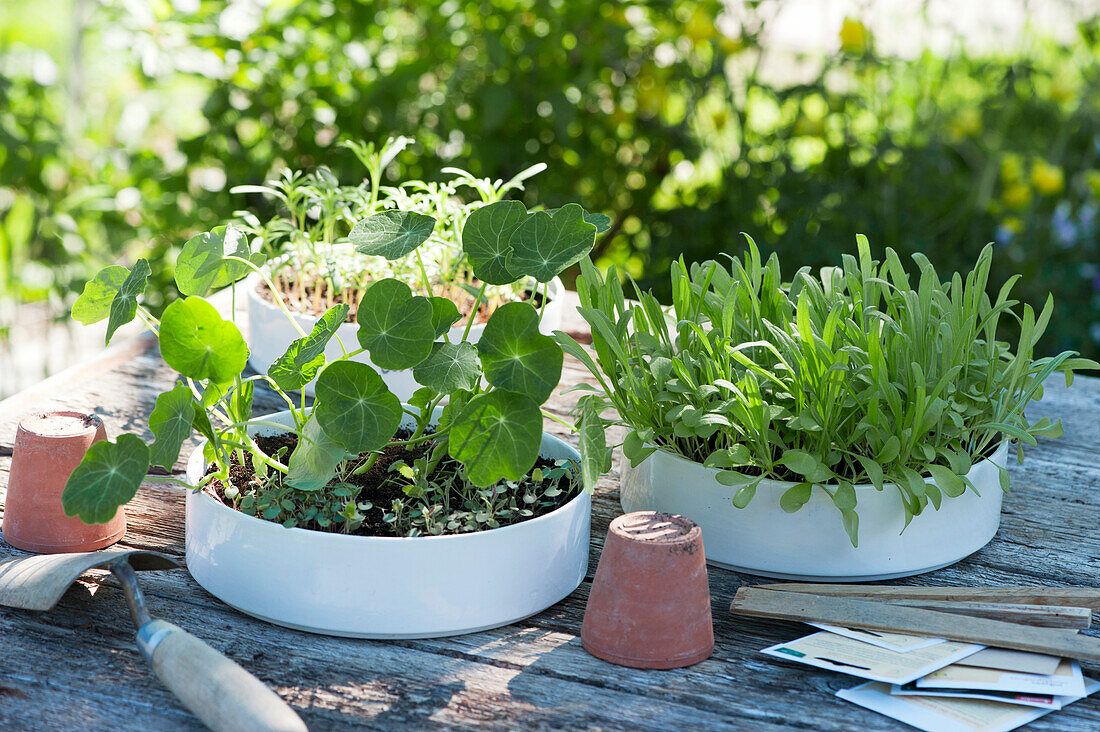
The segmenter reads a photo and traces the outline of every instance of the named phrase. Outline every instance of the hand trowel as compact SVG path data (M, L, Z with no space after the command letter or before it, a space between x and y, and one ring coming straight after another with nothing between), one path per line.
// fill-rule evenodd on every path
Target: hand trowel
M300 718L280 697L244 669L199 639L175 625L149 616L134 570L156 570L176 568L178 564L168 556L150 551L100 551L85 553L36 555L0 561L0 606L42 611L51 609L74 582L86 571L96 568L110 570L121 586L137 631L137 645L160 679L190 711L212 730L273 730L298 732L307 729Z

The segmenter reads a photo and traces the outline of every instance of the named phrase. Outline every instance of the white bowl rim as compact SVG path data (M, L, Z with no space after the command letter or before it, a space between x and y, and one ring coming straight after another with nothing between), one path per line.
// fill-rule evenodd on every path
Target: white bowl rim
M663 447L655 447L655 452L660 453L666 458L703 470L715 473L724 471L725 469L710 467L675 453ZM994 465L1003 464L1007 454L1007 450L1010 440L1004 440L991 455L972 464L971 471L984 464L990 462ZM793 481L781 481L770 479L762 479L759 484L757 490L763 487L778 489L787 489L801 483ZM873 484L853 484L853 488L858 491L879 491ZM633 470L639 469L644 460L648 460L649 456L638 463L637 467L631 465L629 460L624 455L623 462L624 469ZM813 483L817 486L836 487L836 483ZM897 486L893 483L883 483L883 493L888 488ZM934 479L930 476L920 476L927 481Z
M497 537L503 536L499 532L506 532L512 530L522 530L525 524L532 524L550 519L560 512L573 508L573 504L581 500L590 500L591 496L582 488L576 496L565 504L546 514L509 525L481 531L435 536L395 537L382 537L355 535L306 529L299 527L286 528L279 523L251 516L228 506L207 493L205 489L198 489L190 485L186 490L201 500L208 500L214 509L231 513L246 523L252 522L306 535L317 541L341 542L366 540L388 542L400 542L413 540L434 541L453 541L491 534ZM543 437L555 441L575 455L577 454L575 448L557 437L544 432ZM195 461L194 455L202 455L207 441L203 439L188 461L188 466Z
M253 271L246 277L238 282L245 286L246 294L252 301L269 310L283 315L282 310L277 306L259 293L259 286L265 283L260 274ZM553 302L561 298L565 291L564 283L556 275L550 282L548 293L550 297L549 302ZM292 314L298 318L316 320L322 315L299 312L291 310ZM452 326L451 330L463 330L466 326ZM474 328L484 328L485 323L474 324ZM354 325L345 321L342 325ZM268 268L267 263L262 268ZM235 283L230 287L235 287L237 283Z

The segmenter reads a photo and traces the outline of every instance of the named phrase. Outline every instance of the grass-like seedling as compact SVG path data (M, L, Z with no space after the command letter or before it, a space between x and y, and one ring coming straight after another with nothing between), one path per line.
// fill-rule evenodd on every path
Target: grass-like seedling
M815 275L804 267L785 283L775 254L764 263L752 239L742 259L731 258L727 266L711 261L687 267L682 260L671 267L673 302L669 309L633 284L634 301L628 301L615 268L603 275L587 261L577 282L582 314L592 328L595 361L571 339L559 333L559 342L596 376L600 388L581 399L582 462L589 474L606 466L609 455L601 412L611 406L628 429L623 454L635 465L659 448L714 468L736 507L746 507L764 478L796 483L782 494L779 505L787 512L799 511L815 490L825 491L836 506L854 546L858 539L857 484L897 491L906 526L914 515L975 488L966 476L975 462L989 456L1004 440L1016 440L1018 457L1040 437L1060 437L1061 421L1027 421L1024 407L1042 396L1043 382L1058 370L1071 382L1074 370L1100 367L1069 352L1037 358L1033 351L1051 316L1054 301L1049 298L1040 313L1009 298L1016 276L991 299L986 290L993 247L984 248L972 272L943 281L925 256L914 254L917 273L912 279L895 252L887 247L884 262L873 260L867 240L858 236L858 254ZM1002 317L1018 321L1020 336L1014 347L996 338ZM1008 473L1000 468L1001 487L1008 489Z

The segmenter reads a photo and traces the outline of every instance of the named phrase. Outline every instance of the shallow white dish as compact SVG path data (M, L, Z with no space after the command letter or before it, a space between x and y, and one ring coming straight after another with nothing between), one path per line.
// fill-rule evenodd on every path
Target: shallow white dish
M502 528L462 535L407 538L362 537L284 527L231 509L205 492L188 491L186 502L186 564L193 577L204 588L229 605L248 614L279 625L322 634L368 638L422 638L461 634L506 625L539 612L570 595L585 577L588 563L591 499L585 492L550 514ZM580 460L577 451L557 438L544 434L541 453L544 457ZM186 468L189 482L196 483L206 471L202 445L192 455ZM288 412L263 417L264 421L291 424ZM258 433L277 434L275 427L256 427Z
M733 489L716 481L716 470L659 449L634 468L624 458L621 471L620 498L624 511L653 510L684 515L701 526L708 563L738 571L773 578L820 581L863 581L889 579L923 573L955 563L989 543L999 526L1003 493L996 465L1005 465L1008 443L1002 444L990 459L975 464L968 475L980 492L980 496L969 490L957 498L944 498L939 511L929 506L904 529L904 514L897 488L888 485L880 492L870 485L856 486L859 548L852 547L838 511L822 490L815 488L808 503L795 513L788 514L779 507L779 496L794 483L762 480L750 504L742 510L732 504Z

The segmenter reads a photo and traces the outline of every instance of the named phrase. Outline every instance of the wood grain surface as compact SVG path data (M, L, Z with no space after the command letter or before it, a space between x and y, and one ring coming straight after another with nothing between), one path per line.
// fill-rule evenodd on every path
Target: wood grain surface
M615 666L586 655L578 638L586 597L609 521L618 514L618 455L611 473L603 478L593 506L593 532L588 576L577 592L539 615L506 628L438 640L374 641L332 638L276 627L237 612L202 590L183 569L140 573L151 612L195 634L266 682L296 709L312 730L449 728L514 729L900 730L908 727L833 697L834 691L861 683L856 678L765 657L758 650L811 632L799 623L733 616L727 611L737 587L762 580L721 569L709 569L716 645L712 658L686 670L640 671ZM194 730L202 727L157 680L136 649L124 599L110 576L89 575L47 613L0 608L0 730ZM1013 490L1005 499L1001 529L990 545L952 567L893 584L964 586L1100 586L1100 379L1079 378L1070 391L1055 383L1030 413L1065 417L1066 436L1029 451L1024 465L1010 465ZM173 376L148 339L129 344L0 404L0 446L10 446L20 415L57 406L93 410L104 418L111 438L128 429L151 439L144 424L158 394L173 384ZM126 548L162 551L182 558L184 547L183 494L178 489L147 482L130 505ZM1093 697L1035 721L1029 730L1100 730L1100 702ZM562 383L548 405L555 414L567 416L578 395L564 390L591 377L567 356ZM258 410L277 411L277 400L257 390ZM5 488L10 460L0 451L0 496ZM280 581L277 557L257 570ZM547 430L577 444L563 427L547 420ZM582 334L583 326L573 314L564 328ZM1086 674L1100 679L1100 664L1085 663ZM0 559L21 554L0 542ZM176 469L180 471L192 448L186 445Z

